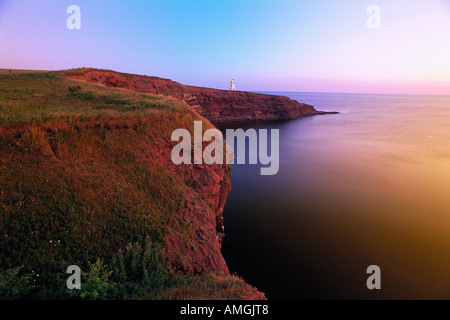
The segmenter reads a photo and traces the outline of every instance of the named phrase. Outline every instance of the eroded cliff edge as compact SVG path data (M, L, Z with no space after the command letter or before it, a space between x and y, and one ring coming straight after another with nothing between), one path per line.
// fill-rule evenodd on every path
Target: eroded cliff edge
M78 69L74 71L65 74L72 79L99 84L109 87L126 89L132 91L170 96L185 102L208 120L214 123L232 121L261 120L287 120L316 115L322 115L330 112L317 111L313 106L304 103L300 103L287 97L239 91L222 90L184 85L168 79L123 73L108 70L88 69Z
M0 75L0 88L2 92L2 106L0 110L0 191L0 275L20 269L19 278L40 275L35 288L21 295L27 298L67 298L59 280L67 265L78 264L84 271L99 258L109 265L128 248L149 244L155 254L154 269L149 273L156 279L141 298L158 299L265 299L265 295L241 279L231 274L221 253L223 230L223 209L230 190L230 167L226 165L175 165L171 160L171 151L175 143L170 138L174 129L185 128L192 132L194 121L203 121L203 131L214 127L210 122L291 119L325 113L285 97L243 92L234 92L187 86L165 79L93 69L76 69L56 72L9 72ZM129 281L116 272L113 277L123 290L113 293L111 297L130 298Z
M147 244L153 249L153 267L139 271L151 274L150 288L147 295L138 298L161 299L265 299L264 294L230 273L221 252L223 232L222 215L225 202L230 190L230 169L228 165L175 165L171 160L171 152L175 143L170 138L174 129L185 128L193 133L193 121L203 121L203 130L214 128L212 124L184 103L175 99L75 81L62 77L56 72L0 75L0 87L4 93L0 117L0 191L0 275L20 267L20 275L34 277L39 274L35 288L20 296L37 299L68 298L61 283L68 265L77 264L84 271L99 258L114 272L114 258L133 248ZM136 284L134 276L124 280L121 272L112 274L113 281L121 285L119 292L110 293L112 298L130 298L129 285L141 287L143 283Z

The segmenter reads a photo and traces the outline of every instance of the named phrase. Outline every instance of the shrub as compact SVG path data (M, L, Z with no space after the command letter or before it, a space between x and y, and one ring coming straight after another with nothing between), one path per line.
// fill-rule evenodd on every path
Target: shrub
M159 247L150 242L142 246L137 243L129 245L120 249L117 255L113 257L112 264L113 280L117 282L117 298L124 299L134 299L139 298L151 292L159 289L163 287L169 278L163 265L164 257Z
M113 104L116 105L125 105L129 103L129 101L128 100L116 97L112 97L108 99L107 103Z
M94 264L89 263L90 268L88 272L82 272L81 289L76 289L68 291L69 295L83 299L96 300L100 299L104 300L112 298L116 284L109 280L111 273L101 259L97 259L97 260Z
M8 269L3 272L0 272L0 300L11 300L24 299L29 298L32 292L36 288L33 284L34 278L32 273L24 273L20 275L19 274L22 268L23 267L17 267Z
M94 95L92 92L88 91L83 91L77 90L79 91L73 91L68 94L69 99L70 98L74 98L79 99L84 101L89 100L93 100L95 96Z

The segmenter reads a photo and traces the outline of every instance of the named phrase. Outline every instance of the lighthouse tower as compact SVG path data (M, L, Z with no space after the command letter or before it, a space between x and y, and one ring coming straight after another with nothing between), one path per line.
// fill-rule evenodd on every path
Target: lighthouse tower
M234 79L232 79L231 82L230 87L230 91L235 91L235 86Z

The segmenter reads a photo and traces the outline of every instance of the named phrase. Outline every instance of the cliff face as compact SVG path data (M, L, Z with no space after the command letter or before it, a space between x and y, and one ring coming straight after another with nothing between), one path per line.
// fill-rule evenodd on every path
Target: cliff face
M0 139L10 144L10 149L15 148L15 153L9 156L9 150L4 147L0 147L1 163L6 169L0 180L0 187L7 192L0 197L1 203L6 205L0 209L3 233L14 236L14 244L10 240L8 249L1 265L6 268L18 262L44 275L61 259L67 261L82 259L81 253L86 251L97 252L96 257L107 257L113 255L121 245L144 238L146 233L164 229L164 235L161 241L162 251L168 260L172 271L188 276L210 276L215 274L218 282L236 281L240 291L233 299L266 299L263 294L241 280L233 278L220 251L224 234L222 215L227 196L231 190L231 174L227 165L175 165L171 160L171 152L175 143L166 138L158 138L175 128L176 118L180 121L180 115L122 120L77 120L69 123L61 121L1 130ZM34 252L27 253L22 244L29 246L50 240L23 238L28 236L22 229L26 230L30 214L38 225L45 219L51 226L57 226L55 230L46 231L49 239L61 239L64 252L53 249L57 257L43 256ZM88 221L71 224L56 214L57 210L42 201L54 193L57 204L65 202L59 195L69 189L71 195L81 204L73 205L76 212L86 212ZM27 179L30 191L36 186L45 186L33 191L33 196L24 197L22 201L25 208L33 205L47 214L16 210L8 206L8 193L19 192L6 186L13 181L20 183L19 177ZM61 230L72 230L66 236L60 238ZM155 128L154 123L163 123L166 129ZM187 114L185 121L193 122L192 114ZM86 240L80 240L78 233L82 233ZM37 162L39 175L34 174ZM129 168L128 162L132 163L137 167ZM68 242L73 243L73 247L67 248ZM15 227L8 227L8 223L12 223Z
M179 177L186 185L187 192L184 197L186 201L185 208L178 213L183 224L189 224L192 229L196 230L192 237L192 245L186 245L185 241L178 236L184 226L181 226L167 237L168 249L168 254L172 259L179 270L195 275L208 273L214 271L219 271L224 274L229 274L227 265L221 253L221 246L224 235L223 218L223 211L227 197L231 190L231 174L227 164L214 164L210 165L202 164L185 164L175 165L171 160L171 152L175 142L167 141L164 145L160 143L151 150L153 159L159 163L165 168L171 171L172 175ZM194 150L193 141L191 150Z
M80 83L51 73L0 77L0 87L14 92L6 95L0 111L0 166L3 170L0 179L0 271L23 266L23 272L37 272L44 292L55 289L53 279L70 264L79 264L83 271L89 264L99 258L109 262L124 248L150 243L164 270L156 269L168 278L175 273L182 276L180 281L162 288L162 298L172 299L182 292L180 299L204 298L239 299L264 299L265 295L230 273L221 252L221 246L224 233L222 215L226 199L231 189L231 175L228 165L175 165L171 159L171 152L175 144L170 138L174 129L185 128L193 132L193 121L203 121L203 130L214 128L212 124L183 103L171 98L139 94L110 88L114 86L123 88L131 83L116 83L116 72L101 86ZM182 85L174 89L171 82L164 88L181 91ZM100 82L92 72L90 82ZM21 106L17 109L16 100L20 95ZM41 107L37 112L35 106L38 101ZM197 288L196 293L190 288L191 284Z
M76 74L66 74L66 77L77 80L93 83L97 83L108 87L121 88L139 92L163 95L168 95L185 102L203 116L212 122L242 121L245 120L286 120L315 115L325 114L325 112L317 111L313 106L292 100L287 97L238 91L230 91L184 85L170 80L161 78L127 74L104 70L89 70Z
M199 113L212 122L240 121L247 120L286 120L315 115L324 114L315 110L313 106L302 103L292 100L287 97L236 91L224 91L205 88L199 88L191 87L189 92L185 97L185 101Z

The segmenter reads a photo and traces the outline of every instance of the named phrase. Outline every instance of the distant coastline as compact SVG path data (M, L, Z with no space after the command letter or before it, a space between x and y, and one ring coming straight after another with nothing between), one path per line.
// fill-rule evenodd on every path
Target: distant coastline
M197 112L213 123L234 121L271 120L290 120L309 116L329 114L333 114L338 112L330 112L318 111L312 105L301 103L284 96L240 91L232 91L184 85L168 79L122 73L108 70L88 69L76 69L66 73L66 77L76 80L103 85L108 87L121 88L137 92L171 96L186 103Z

